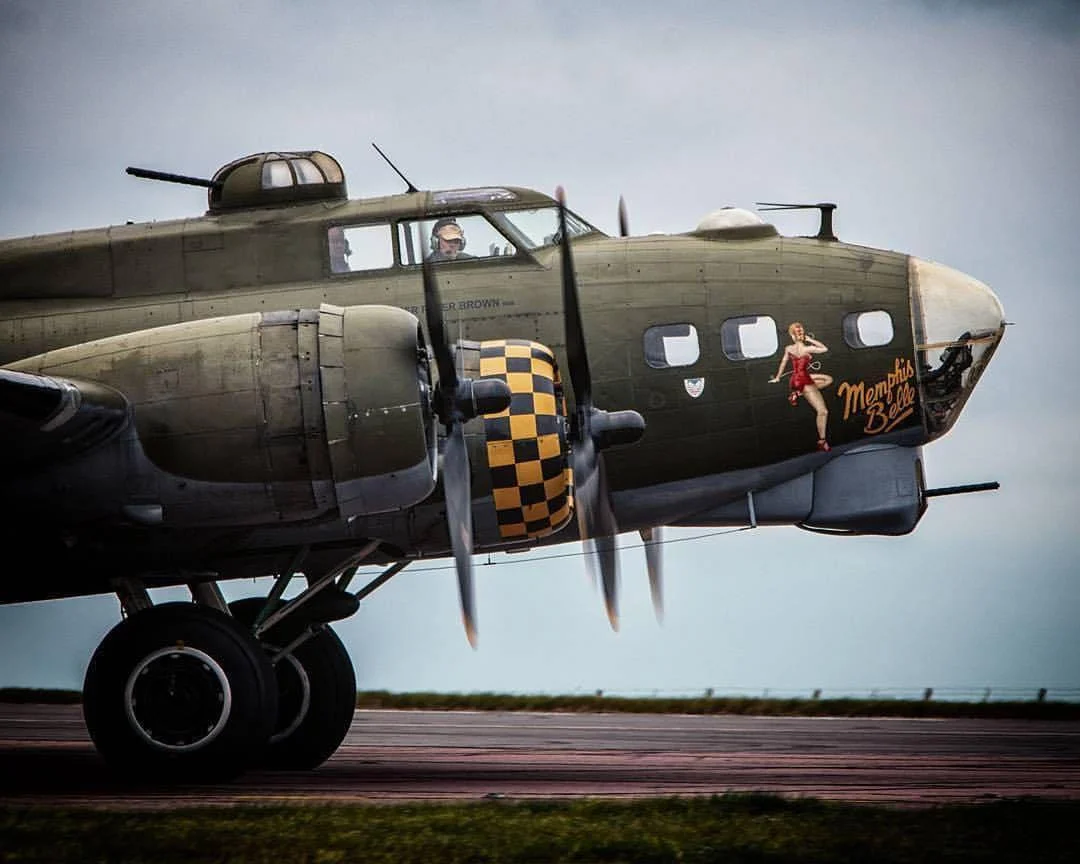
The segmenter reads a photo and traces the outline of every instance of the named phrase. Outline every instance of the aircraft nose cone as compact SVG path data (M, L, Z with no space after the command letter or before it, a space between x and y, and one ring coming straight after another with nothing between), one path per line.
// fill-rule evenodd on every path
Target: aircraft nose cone
M1003 307L992 290L977 279L950 267L912 257L909 266L914 328L921 394L926 408L925 414L931 438L939 437L950 428L1001 339L1005 328Z
M994 292L986 285L973 277L955 269L933 262L911 257L912 284L921 305L927 341L932 343L957 339L963 332L976 333L997 332L1004 323L1003 307Z

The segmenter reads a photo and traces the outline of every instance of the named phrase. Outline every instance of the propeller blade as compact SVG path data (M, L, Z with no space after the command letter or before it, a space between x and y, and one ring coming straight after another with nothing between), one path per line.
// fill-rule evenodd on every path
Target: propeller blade
M650 593L657 620L662 623L663 619L662 572L662 556L661 552L662 536L662 531L660 527L641 529L639 533L645 545L645 550L649 581Z
M442 307L434 271L434 267L430 260L425 260L423 264L423 281L425 305L425 318L440 379L439 388L444 401L449 401L455 396L458 386L458 379L442 316Z
M615 538L618 528L606 475L601 448L636 441L644 431L644 419L635 411L605 412L592 404L591 379L567 222L564 190L559 186L556 192L561 242L562 282L567 357L575 407L574 423L571 428L572 463L574 478L574 498L580 538L585 541L587 566L592 567L593 559L597 559L608 617L613 629L618 630L617 598L618 574Z
M424 261L423 274L426 322L439 374L436 411L447 430L442 469L448 531L457 572L463 621L469 645L476 649L477 635L472 568L473 533L472 526L470 466L463 428L465 421L478 413L501 410L509 404L511 396L509 387L502 381L474 381L470 379L459 381L442 316L442 308L432 262Z
M477 636L472 575L472 526L470 469L462 422L455 422L448 436L444 452L443 465L447 521L458 578L463 621L468 642L475 650L477 643Z
M574 460L575 506L579 535L585 543L585 561L592 583L600 582L609 620L613 629L618 631L618 572L614 538L618 530L606 477L605 465L602 454L598 453L591 437L575 443Z
M599 581L599 562L592 539L595 535L596 519L594 515L598 502L596 468L597 462L594 443L591 438L584 438L573 442L571 457L574 491L574 513L579 537L583 542L584 559L588 578L595 590Z
M583 327L566 217L564 189L560 186L556 191L559 220L559 235L561 239L562 285L566 342L570 378L578 414L588 413L587 406L591 406L591 380Z
M593 408L591 394L591 380L565 208L565 193L561 186L556 191L561 242L563 303L569 371L575 402L575 423L573 429L573 468L579 535L583 541L598 540L609 530L610 548L608 543L586 544L586 565L591 567L594 557L598 561L608 617L613 629L617 629L617 559L613 552L615 528L600 454L592 435Z
M618 585L617 554L615 537L609 534L598 536L590 542L594 543L595 555L599 558L602 584L605 607L610 625L613 631L617 632L619 628L618 613Z
M600 566L601 582L609 623L614 631L618 631L618 568L615 538L618 533L618 528L611 499L603 455L598 453L596 462L595 505L593 510L594 532L596 544L596 551Z
M620 194L618 206L618 221L620 237L629 237L628 217L627 210L624 198Z
M574 441L571 455L574 489L574 505L577 519L579 536L584 540L594 536L595 519L593 515L598 502L597 487L598 481L596 468L598 461L594 443L590 436Z

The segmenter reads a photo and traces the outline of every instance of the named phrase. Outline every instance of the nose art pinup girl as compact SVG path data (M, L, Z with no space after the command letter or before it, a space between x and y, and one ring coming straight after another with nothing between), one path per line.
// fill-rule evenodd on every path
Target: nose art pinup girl
M812 355L825 353L829 348L806 332L801 322L794 322L787 328L793 344L786 346L776 376L769 380L771 384L779 382L789 361L792 367L788 400L793 407L801 394L815 411L818 437L817 449L823 451L831 450L826 438L828 410L821 390L829 386L833 380L830 375L811 371ZM819 368L820 363L814 362L812 367Z

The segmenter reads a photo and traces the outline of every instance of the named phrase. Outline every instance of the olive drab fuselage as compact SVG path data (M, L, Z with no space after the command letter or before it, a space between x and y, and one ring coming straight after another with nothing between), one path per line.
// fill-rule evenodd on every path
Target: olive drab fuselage
M446 553L436 461L438 431L424 400L434 382L425 378L421 267L429 225L446 216L460 220L472 257L436 265L444 323L464 362L481 357L477 344L518 339L551 349L560 368L566 367L560 268L563 238L515 233L529 219L556 207L551 197L517 186L346 200L343 182L329 199L220 207L194 218L0 241L0 365L23 372L105 383L131 401L141 456L186 487L159 495L161 482L127 478L112 502L131 524L110 527L128 548L110 560L175 583L168 561L196 548L183 565L225 577L276 572L284 551L302 543L331 557L369 537L381 538L394 557ZM749 519L896 533L912 529L924 507L919 447L948 430L1001 336L1000 306L972 299L970 325L945 325L944 337L933 332L943 283L929 265L899 253L808 237L784 238L758 219L676 235L612 238L576 218L572 247L596 405L614 410L634 409L646 420L642 440L604 454L622 529L662 524L728 524ZM810 518L817 505L799 484L845 454L853 466L868 445L902 449L914 509L891 529L847 515ZM466 425L475 501L492 500L494 470L481 416ZM796 322L824 349L805 362L803 377L775 379ZM477 520L477 548L510 548L493 511ZM982 339L975 363L949 369L942 352ZM138 550L154 549L156 524L180 531L140 563ZM527 543L576 539L570 525ZM83 593L69 577L49 594ZM572 391L566 385L564 416L573 418ZM765 502L747 509L748 492Z

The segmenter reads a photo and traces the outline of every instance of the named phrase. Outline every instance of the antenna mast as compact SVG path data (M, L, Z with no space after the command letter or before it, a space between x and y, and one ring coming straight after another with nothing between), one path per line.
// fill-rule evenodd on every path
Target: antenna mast
M832 202L825 202L813 204L788 204L769 202L756 202L757 206L762 210L818 209L820 213L820 223L818 232L814 239L826 241L838 241L833 229L833 214L837 205Z
M375 142L371 142L373 147L379 154L402 180L407 186L406 192L413 193L421 191L410 181L405 176L392 162L378 146Z

